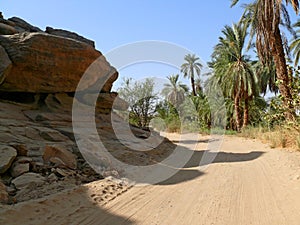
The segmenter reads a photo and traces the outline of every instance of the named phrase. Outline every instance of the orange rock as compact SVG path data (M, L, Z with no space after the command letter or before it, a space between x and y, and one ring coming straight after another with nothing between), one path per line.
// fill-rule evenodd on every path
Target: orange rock
M53 161L54 158L57 158L61 160L65 166L71 169L76 169L77 167L77 160L75 155L61 146L46 146L45 149L43 156L43 159L45 163L49 163L49 162Z
M99 51L95 50L91 45L68 38L60 37L41 32L33 33L25 33L27 32L13 35L0 36L0 44L6 51L13 65L10 71L2 85L0 85L0 91L19 92L44 93L73 92L76 90L78 83L85 72L92 63L102 55ZM84 83L82 90L92 86L99 81L103 87L101 92L109 92L113 82L117 77L117 72L110 74L110 78L105 85L101 83L106 81L108 77L107 71L111 71L111 65L103 58L102 62L95 69L90 71L91 75Z

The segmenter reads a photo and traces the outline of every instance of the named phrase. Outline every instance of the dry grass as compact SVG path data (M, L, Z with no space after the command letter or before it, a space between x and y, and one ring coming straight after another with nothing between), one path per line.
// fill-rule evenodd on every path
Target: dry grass
M268 129L262 127L256 128L252 127L248 127L242 131L239 135L240 136L248 138L257 139L264 141L262 142L269 143L270 148L288 148L298 150L300 151L300 135L298 131L290 128L289 129L280 127L277 127L271 131L268 131Z

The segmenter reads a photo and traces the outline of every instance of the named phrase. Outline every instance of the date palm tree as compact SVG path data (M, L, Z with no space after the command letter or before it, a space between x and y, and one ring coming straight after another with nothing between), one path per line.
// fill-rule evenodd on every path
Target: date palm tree
M178 106L184 101L185 95L187 93L188 89L187 85L183 84L179 81L179 75L177 74L175 75L171 75L166 78L169 80L169 83L164 84L164 87L162 91L162 95L166 97L169 102L173 104L173 106L177 107Z
M289 120L293 119L295 112L291 103L290 105L292 96L289 88L290 82L286 62L283 39L280 29L280 24L287 25L289 28L290 22L289 15L285 6L283 3L291 4L295 12L298 14L299 6L299 0L254 0L252 4L249 4L246 10L248 13L248 17L246 20L251 23L251 35L256 35L256 47L259 58L265 64L274 61L276 70L276 75L279 82L279 90L284 99L284 104L286 108L286 116ZM232 6L236 5L240 0L232 0Z
M224 97L231 98L234 102L234 107L237 131L240 131L242 126L247 126L249 119L249 102L253 96L257 96L257 80L250 60L248 56L244 55L243 51L247 34L247 27L242 24L233 24L233 27L225 26L222 32L224 36L219 38L219 43L215 46L210 66L213 70L212 84L214 83L219 85L223 91ZM242 124L241 111L241 101L244 101L244 111L243 122Z
M292 41L290 45L290 49L293 51L294 61L295 66L297 66L299 62L300 56L300 29L299 29L296 31L297 35ZM298 20L293 26L297 28L300 28L300 20Z
M276 94L278 93L278 87L276 84L276 72L274 63L272 63L268 66L264 65L261 61L257 60L252 62L254 63L252 64L257 77L259 78L258 80L259 90L261 94L266 95L267 91L269 91Z
M197 75L200 76L201 70L203 66L199 61L198 63L199 58L194 54L187 54L184 58L184 59L186 62L185 63L181 65L181 72L184 73L184 77L186 77L190 78L193 96L196 96L195 83L195 71Z

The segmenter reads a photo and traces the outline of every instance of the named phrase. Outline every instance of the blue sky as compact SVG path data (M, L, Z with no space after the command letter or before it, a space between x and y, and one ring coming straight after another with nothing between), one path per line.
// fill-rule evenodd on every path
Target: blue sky
M195 0L178 1L164 0L91 0L88 1L70 0L59 1L55 0L47 1L29 0L0 0L0 8L5 18L16 16L20 17L44 30L47 25L56 28L60 28L72 31L91 39L96 42L96 48L104 54L119 46L138 41L149 40L156 40L170 42L184 47L195 53L205 62L209 61L213 46L218 42L218 38L224 25L231 24L239 20L242 12L240 5L230 9L230 0L215 0L211 1ZM151 76L160 76L165 77L171 73L175 73L180 71L168 66L156 65L152 63L145 63L131 66L120 71L120 77L129 76L137 78ZM248 1L241 1L244 3Z

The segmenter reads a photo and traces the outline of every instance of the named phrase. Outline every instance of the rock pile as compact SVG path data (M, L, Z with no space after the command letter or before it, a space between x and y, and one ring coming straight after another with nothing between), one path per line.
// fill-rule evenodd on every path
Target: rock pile
M85 93L83 89L93 87L100 83L102 88L97 98L96 113L95 117L97 129L103 143L115 157L127 163L146 165L156 162L169 155L174 146L166 139L156 148L152 151L141 152L132 150L120 142L116 136L111 122L114 120L122 128L120 132L128 132L127 130L121 131L125 125L123 120L114 113L114 109L127 109L127 104L117 94L111 91L112 84L118 78L118 72L103 58L103 67L93 73L90 79L85 82L82 88L83 93L79 99L74 98L74 93L81 78L91 63L103 54L94 48L94 42L72 32L48 27L43 31L19 18L15 17L6 20L0 15L0 158L0 203L14 203L48 195L79 184L87 183L104 177L95 172L83 157L76 144L72 124L72 107L73 101L79 101L84 104L89 104L90 96L96 93ZM118 176L119 172L110 167L109 162L105 159L98 163L103 170L105 175L113 175ZM150 135L146 131L132 127L132 131L136 136L144 138ZM98 144L90 136L88 140L92 144ZM129 134L125 141L130 142ZM154 136L159 139L159 135Z

